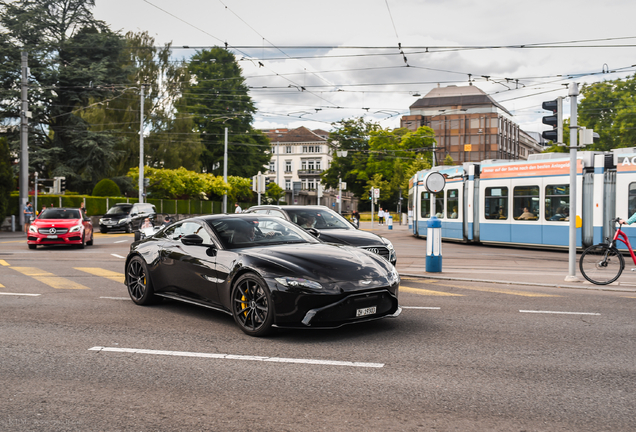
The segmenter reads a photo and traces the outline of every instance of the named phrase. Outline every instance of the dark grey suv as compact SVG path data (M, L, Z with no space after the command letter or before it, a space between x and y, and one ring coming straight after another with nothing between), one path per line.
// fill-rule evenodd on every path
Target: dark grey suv
M110 231L122 230L129 233L139 229L145 218L150 218L151 222L155 221L157 213L154 205L143 203L118 203L109 209L108 211L99 221L100 232L103 233Z
M283 206L267 205L251 207L243 213L254 213L280 217L290 221L313 233L324 242L350 245L368 250L382 256L394 265L397 261L397 255L391 242L385 238L369 232L359 230L338 213L324 206L309 206L289 205Z

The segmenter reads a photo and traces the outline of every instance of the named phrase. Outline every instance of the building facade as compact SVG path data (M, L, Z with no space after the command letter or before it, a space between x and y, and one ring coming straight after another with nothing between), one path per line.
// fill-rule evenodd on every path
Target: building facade
M449 86L434 89L410 106L410 114L401 118L401 127L414 130L421 126L429 126L434 130L436 141L436 159L439 164L449 154L457 164L471 161L475 162L487 159L527 159L529 154L538 153L543 150L531 135L521 130L513 120L511 113L476 86Z
M322 197L318 197L318 190L323 172L328 169L333 158L334 146L328 142L328 132L321 130L312 131L305 127L301 127L294 129L280 129L262 130L269 138L272 146L271 151L271 159L265 173L269 181L276 183L287 192L285 201L289 204L311 205L322 204L336 210L339 210L338 195L338 190L322 190ZM357 200L349 193L343 191L342 211L347 213L357 209Z

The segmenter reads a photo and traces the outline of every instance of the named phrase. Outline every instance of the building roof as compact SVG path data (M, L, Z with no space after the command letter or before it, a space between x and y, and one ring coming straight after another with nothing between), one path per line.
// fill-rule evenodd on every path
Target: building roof
M445 87L435 88L411 105L409 109L426 108L433 108L451 106L459 106L466 108L473 106L493 105L502 110L509 115L513 115L509 111L476 86L458 86L452 85Z
M267 135L272 143L278 142L281 143L313 143L320 142L327 143L326 139L303 126L295 129L286 129L264 130L262 132Z

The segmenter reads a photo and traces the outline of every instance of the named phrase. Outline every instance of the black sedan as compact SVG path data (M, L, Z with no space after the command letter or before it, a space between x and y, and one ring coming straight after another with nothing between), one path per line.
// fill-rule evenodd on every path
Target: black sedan
M292 222L308 230L325 242L349 245L365 249L380 255L395 265L397 261L397 255L391 242L387 239L373 233L359 230L338 213L324 206L312 206L290 205L283 206L269 205L252 206L245 212L279 217Z
M398 305L399 275L390 263L376 254L359 248L324 243L297 226L280 218L249 214L215 215L188 219L169 225L150 237L133 243L125 265L126 284L131 298L136 304L145 305L167 298L207 307L231 314L238 325L247 335L262 336L273 327L302 328L335 328L343 325L399 315L401 309Z

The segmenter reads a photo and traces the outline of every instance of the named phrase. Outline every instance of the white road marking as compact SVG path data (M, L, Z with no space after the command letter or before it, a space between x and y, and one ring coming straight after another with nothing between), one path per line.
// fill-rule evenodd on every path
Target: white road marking
M118 241L113 242L115 243L121 243L129 241L127 240L122 240Z
M554 314L560 314L581 315L602 315L599 313L579 312L575 312L553 311L545 311L523 310L519 310L519 312L524 313L533 313Z
M385 365L382 363L371 363L327 360L309 359L279 358L275 357L253 356L239 355L206 353L186 352L140 349L103 347L97 346L88 349L94 351L102 351L141 354L175 356L184 357L193 357L217 359L243 360L252 361L272 362L281 363L289 363L336 366L360 367L371 368L381 368Z
M101 299L105 299L120 300L132 300L128 297L98 297Z
M110 254L113 256L119 258L124 259L126 258L122 256L117 254Z
M6 295L23 296L39 296L42 294L36 294L18 293L10 293L0 292L0 295Z
M406 306L400 306L404 309L417 309L434 310L439 310L442 308L438 307L424 307Z

